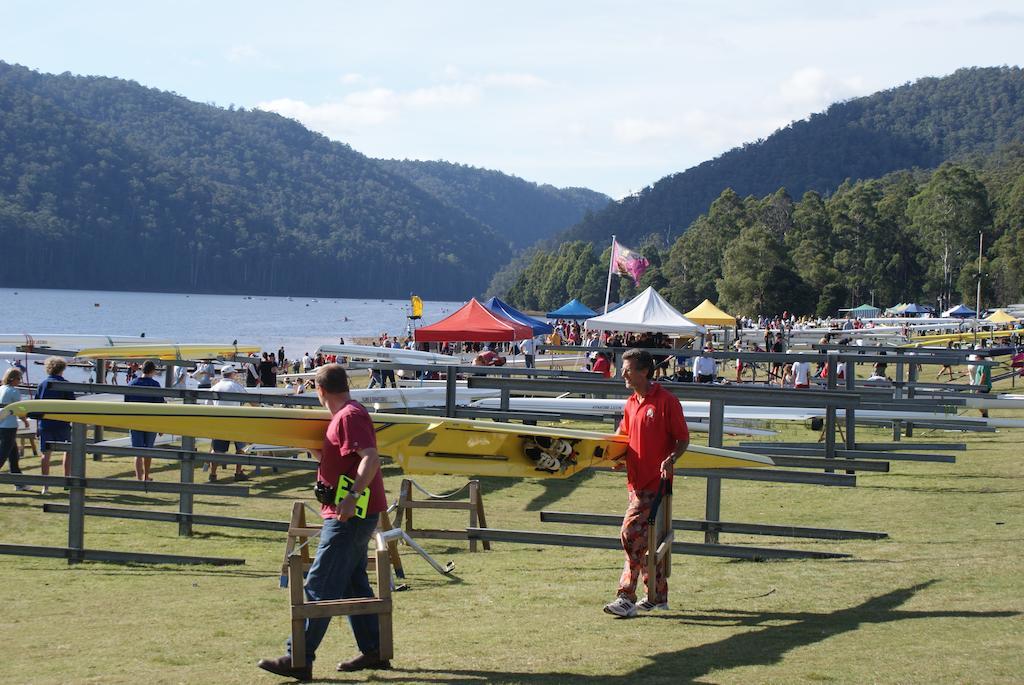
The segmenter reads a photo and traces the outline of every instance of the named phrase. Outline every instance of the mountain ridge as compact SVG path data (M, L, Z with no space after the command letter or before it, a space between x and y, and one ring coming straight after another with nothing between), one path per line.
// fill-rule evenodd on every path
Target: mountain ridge
M364 155L274 113L204 105L171 93L118 78L45 74L0 61L0 241L23 258L0 275L4 285L208 292L406 297L411 290L435 299L458 299L483 290L494 271L513 256L508 241L487 224ZM73 264L63 262L63 244L70 242L79 247Z
M514 249L524 249L570 225L587 213L602 209L612 201L610 197L589 189L577 187L558 188L549 184L534 183L504 172L443 161L377 159L385 168L408 179L421 188L483 222L510 241Z
M964 67L945 77L926 77L859 98L834 103L825 110L789 124L764 139L739 146L691 168L664 177L553 237L546 246L581 239L600 246L614 233L626 244L638 244L652 234L677 232L689 226L728 187L741 196L765 196L784 186L795 198L810 189L828 196L847 179L879 178L890 172L915 168L934 168L945 161L980 152L989 153L1024 136L1024 72L1020 67ZM913 115L930 103L927 113L915 119Z

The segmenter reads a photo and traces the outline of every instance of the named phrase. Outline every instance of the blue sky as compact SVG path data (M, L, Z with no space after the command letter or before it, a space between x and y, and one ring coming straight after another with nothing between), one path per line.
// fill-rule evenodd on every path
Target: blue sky
M1024 6L1018 1L932 2L637 2L575 1L350 3L346 2L51 2L4 0L0 5L0 59L46 72L117 76L204 102L277 111L371 156L445 160L490 168L558 186L584 186L620 197L826 107L831 102L895 86L920 77L946 75L960 67L1024 64Z

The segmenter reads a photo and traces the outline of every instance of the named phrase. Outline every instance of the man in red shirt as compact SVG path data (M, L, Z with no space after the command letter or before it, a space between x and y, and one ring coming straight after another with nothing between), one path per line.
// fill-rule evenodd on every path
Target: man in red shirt
M491 366L495 365L499 356L493 349L493 344L489 344L478 356L482 359L482 365L486 365Z
M611 378L611 365L607 353L602 352L598 352L592 366L591 371L595 373L599 373L606 378Z
M320 463L317 475L318 483L336 490L342 475L354 480L346 497L337 502L330 496L320 497L323 526L315 558L306 578L305 593L310 601L372 597L373 593L366 573L368 543L377 525L379 515L387 506L372 420L364 407L350 397L347 375L344 368L335 363L318 367L316 374L317 393L321 403L332 415L318 459ZM376 614L350 616L350 624L361 653L353 659L337 665L339 671L390 668L390 663L379 656L379 623ZM305 665L293 667L291 661L291 644L288 640L286 655L275 659L261 659L257 666L276 674L304 681L312 679L312 661L330 623L330 617L306 619L305 638L308 659ZM357 515L356 503L360 494L367 488L370 492L364 518Z
M675 462L685 452L689 442L689 434L680 403L676 397L652 381L655 365L650 353L640 349L631 349L624 354L622 372L626 385L634 394L627 400L618 433L629 437L629 445L625 457L625 467L627 471L628 503L621 530L621 540L626 557L615 600L604 607L604 612L626 618L635 616L637 612L668 608L668 587L663 563L658 565L657 581L652 589L645 561L647 550L648 517L663 479L671 481ZM647 588L647 596L637 603L636 586L641 578Z

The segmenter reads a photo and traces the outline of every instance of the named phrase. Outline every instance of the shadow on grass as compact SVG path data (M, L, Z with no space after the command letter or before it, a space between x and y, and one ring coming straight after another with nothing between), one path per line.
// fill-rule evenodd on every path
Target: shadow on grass
M647 616L648 620L677 622L682 625L733 626L750 629L718 641L651 655L649 663L629 673L620 675L594 675L555 671L542 673L506 671L401 668L400 658L395 671L374 673L376 682L416 681L446 683L507 683L577 685L600 683L608 685L626 685L638 682L695 682L713 672L751 666L770 666L780 663L790 651L820 642L831 637L854 631L865 625L924 618L955 618L982 619L1020 616L1019 611L906 611L898 608L935 581L929 581L880 595L855 606L826 613L804 612L754 612L723 609L706 612L670 612ZM319 682L352 682L335 678Z
M257 542L260 541L275 544L280 544L285 533L280 533L274 534L270 532L265 532L265 534L257 534L258 529L248 529L252 532L246 533L229 533L217 531L196 531L194 530L191 537L195 539L207 539L240 540ZM205 524L197 523L196 526L202 526Z
M544 491L525 505L525 511L540 511L568 496L584 483L594 477L596 472L592 469L586 469L568 478L545 478L537 481ZM480 477L482 493L485 497L489 493L493 493L520 484L523 479L519 478L487 477Z
M189 577L209 579L219 577L266 579L270 582L276 582L276 577L264 571L248 570L236 568L216 568L212 567L207 570L195 570L179 565L121 564L114 568L98 572L90 568L88 563L75 568L89 569L92 574L104 576L143 576L166 577L168 573L173 572L176 577Z
M42 496L37 488L36 490L28 490L15 493L4 493L4 500L8 499L12 501L0 501L0 508L13 508L22 509L31 508L38 504L42 504L60 501L46 496Z
M146 496L127 493L109 494L93 494L96 492L90 490L87 494L87 499L86 504L90 505L101 504L112 504L130 506L161 506L168 507L177 505L176 495L172 493L161 493L155 496ZM167 499L160 498L165 496ZM176 499L169 499L172 497Z
M919 493L954 494L1004 494L1024 492L1024 488L969 488L938 486L909 486L875 485L858 484L858 488L870 490L874 489L892 491L914 492Z
M87 504L93 504L103 502L117 504L145 504L149 503L177 509L179 502L178 495L173 493L161 493L174 499L160 500L154 500L150 498L145 498L135 495L123 494L104 496L97 496L90 494L87 499ZM216 494L195 494L194 499L195 506L227 508L237 507L238 503L234 501L215 500Z
M268 470L256 480L249 482L255 496L268 498L298 489L304 489L311 490L316 481L315 472L302 470L284 474L274 474L268 478L266 474Z
M568 479L559 479L551 478L539 481L545 491L531 500L524 508L528 511L540 511L552 505L571 494L578 487L587 481L593 478L596 472L592 469L587 469L582 472Z
M935 473L907 473L901 472L895 475L902 479L912 480L916 479L927 480L933 480L939 477L948 477L957 481L974 479L989 480L1021 480L1022 476L1017 474L1008 474L1004 475L994 474L987 474L967 473L959 472L938 475Z
M177 462L174 463L155 464L151 466L150 475L173 472L176 473L180 471L180 467ZM131 479L135 478L134 466L131 470L127 470L123 472L116 472L104 477L111 478ZM122 457L126 459L135 459L132 457ZM108 463L105 461L102 463Z

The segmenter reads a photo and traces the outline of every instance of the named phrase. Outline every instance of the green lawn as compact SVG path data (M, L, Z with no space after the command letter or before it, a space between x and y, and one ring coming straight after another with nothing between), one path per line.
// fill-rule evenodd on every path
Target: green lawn
M443 578L412 553L403 553L410 589L396 595L396 669L362 676L335 674L334 663L355 654L348 626L333 627L320 651L316 675L333 682L491 683L627 683L952 682L993 683L1019 681L1024 645L1024 479L1020 432L966 435L970 450L957 453L957 465L892 462L892 473L859 475L857 488L724 482L722 516L729 520L889 531L890 539L879 541L819 541L723 535L722 542L850 552L851 560L755 562L675 556L670 612L621 621L600 612L613 596L621 563L620 552L495 544L493 551L469 554L465 544L422 541L440 561L455 560L457 578ZM274 683L283 681L255 668L258 657L280 655L288 629L287 592L278 587L283 535L199 526L193 539L178 538L175 525L89 517L86 524L86 547L246 558L241 567L135 567L0 556L0 628L5 639L2 683ZM618 474L599 471L564 481L482 480L485 505L490 526L614 535L615 528L539 524L539 510L621 512L625 505L624 478ZM255 478L250 499L197 497L196 512L285 519L295 499L307 499L312 476L292 473ZM42 496L1 487L0 543L66 545L66 516L41 513ZM88 503L174 509L175 496L97 492ZM678 480L674 513L680 518L702 516L704 480ZM89 475L131 477L130 459L89 461ZM467 519L451 512L416 512L419 526L464 527ZM454 489L464 480L428 476L417 480L433 492ZM954 441L957 434L918 431L915 441ZM807 440L816 436L802 427L788 427L779 438ZM388 493L395 493L402 475L396 467L386 467ZM158 480L176 480L176 466L164 465L155 472ZM860 429L862 440L885 440L889 431ZM27 458L27 471L38 472L38 459ZM687 532L676 539L697 541L699 535Z

